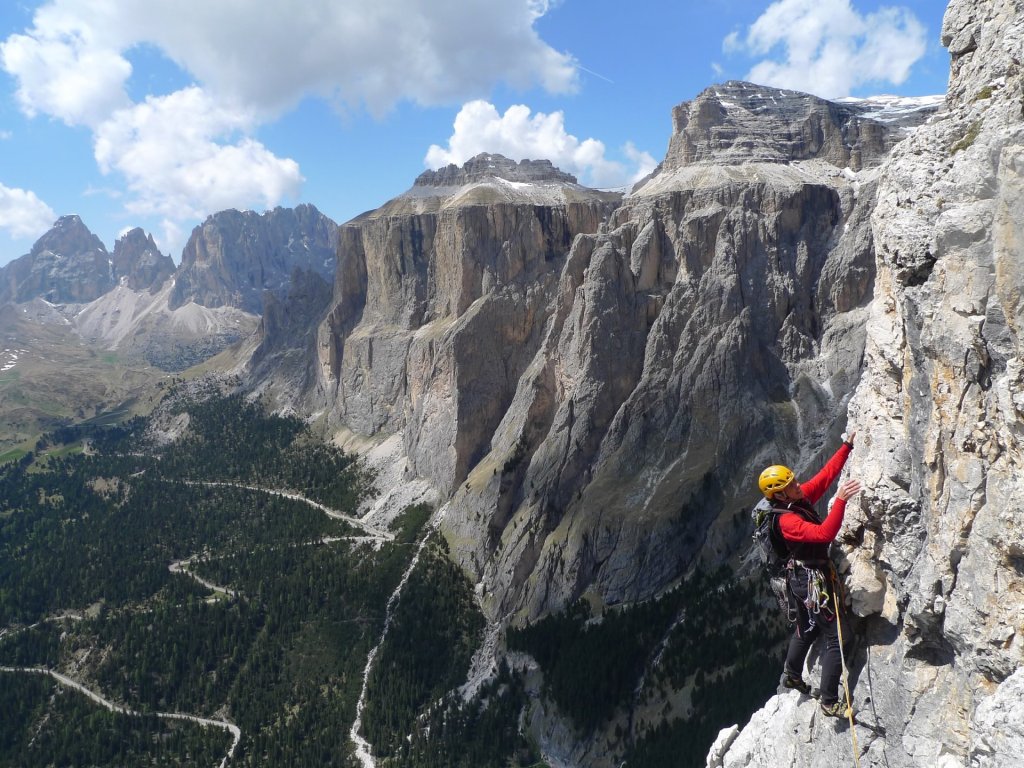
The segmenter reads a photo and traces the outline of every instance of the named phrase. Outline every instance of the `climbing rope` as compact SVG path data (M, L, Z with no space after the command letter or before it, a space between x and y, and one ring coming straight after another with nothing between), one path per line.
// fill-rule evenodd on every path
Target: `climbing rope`
M839 590L836 588L834 574L833 577L833 599L836 613L835 617L837 624L838 637L842 668L842 682L846 697L847 713L850 725L850 731L852 740L854 761L856 768L860 768L858 744L848 680L848 671L845 660L844 645L840 616L840 610L838 594Z

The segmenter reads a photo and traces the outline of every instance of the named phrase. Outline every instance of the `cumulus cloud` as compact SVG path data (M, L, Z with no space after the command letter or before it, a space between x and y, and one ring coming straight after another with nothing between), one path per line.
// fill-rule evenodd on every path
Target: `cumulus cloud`
M16 238L39 236L50 228L57 217L52 209L31 191L8 187L0 183L0 229L7 231L10 236Z
M49 27L36 27L32 35L12 35L0 44L0 64L17 82L16 96L22 111L29 116L40 114L52 115L71 125L93 125L114 110L127 104L128 98L124 86L132 71L131 65L118 51L96 45L84 29L78 29L62 24Z
M284 198L297 196L303 179L295 161L277 157L261 144L246 135L256 120L253 112L220 104L201 88L191 87L163 97L150 97L138 105L118 111L96 128L94 152L102 173L120 172L132 194L127 210L140 214L158 215L171 219L195 218L228 207L272 207Z
M597 187L620 187L638 180L654 169L656 162L648 153L639 151L630 143L622 149L630 165L607 158L605 143L591 137L581 141L565 129L563 112L532 114L530 108L524 105L512 105L501 115L493 104L477 99L463 105L454 122L454 131L446 147L431 145L424 161L429 168L438 168L448 164L460 165L470 158L482 152L501 154L513 159L548 159L556 166L577 176L582 183Z
M533 24L560 0L317 0L260 0L258 11L240 0L47 0L35 12L31 28L0 42L0 66L14 78L18 105L27 116L46 115L93 130L96 159L103 173L123 176L131 193L125 199L129 211L164 215L168 234L177 228L179 217L202 215L222 207L271 206L296 193L303 177L294 161L277 157L252 137L256 129L310 96L323 98L343 112L365 109L378 116L403 100L425 105L459 103L504 82L516 88L539 85L553 93L570 92L578 85L573 58L550 47L538 35ZM158 51L196 81L196 86L172 94L156 93L135 104L130 97L133 54L141 47Z
M156 46L212 93L272 113L288 108L308 94L323 96L346 108L366 107L379 114L403 99L429 105L457 102L490 89L499 80L518 88L538 84L555 93L575 88L578 76L572 59L543 42L532 25L552 4L544 0L465 0L424 3L416 0L263 0L255 13L245 3L200 0L53 0L36 12L34 29L27 35L14 35L4 43L4 67L19 80L19 97L24 109L60 115L91 116L119 98L131 67L123 55L139 43ZM74 99L70 83L57 83L53 90L46 75L69 77L72 70L79 72L87 87Z
M926 29L910 10L900 7L883 7L872 13L861 14L851 4L850 0L775 0L745 32L733 32L723 40L723 49L728 53L740 53L756 57L765 57L754 65L746 76L748 80L762 84L810 92L823 97L838 97L848 95L856 88L868 84L900 84L906 80L913 65L924 55L926 48Z

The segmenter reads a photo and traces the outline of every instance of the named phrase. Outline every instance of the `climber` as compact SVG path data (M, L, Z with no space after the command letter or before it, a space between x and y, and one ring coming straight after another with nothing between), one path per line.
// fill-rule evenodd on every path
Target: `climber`
M824 638L820 692L820 705L823 713L830 717L846 716L846 706L840 702L838 694L842 668L838 621L846 628L846 616L841 601L832 600L832 591L838 588L838 577L829 555L830 544L837 536L842 524L847 500L861 490L861 482L850 479L840 484L828 516L823 522L813 507L840 473L850 454L855 436L854 432L846 436L840 448L811 480L799 484L790 468L778 465L766 468L759 477L759 489L778 511L776 535L780 535L790 555L787 567L787 582L791 603L796 609L796 628L788 647L782 682L783 686L809 695L810 689L802 677L804 662L812 644L819 638ZM841 615L836 617L837 604Z

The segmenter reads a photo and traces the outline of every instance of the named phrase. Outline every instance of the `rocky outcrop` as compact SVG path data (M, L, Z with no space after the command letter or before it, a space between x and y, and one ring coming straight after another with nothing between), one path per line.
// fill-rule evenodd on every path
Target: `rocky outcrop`
M287 290L293 270L297 268L314 272L329 280L334 276L337 225L311 205L303 204L293 209L279 208L260 214L230 210L214 214L194 230L185 247L170 298L171 310L192 302L207 308L232 307L254 314L262 314L264 291L283 293Z
M499 178L512 183L531 183L560 182L574 185L578 183L576 178L555 168L549 160L523 160L518 162L499 155L483 153L468 160L462 167L452 164L437 170L427 170L415 180L415 187L458 186Z
M844 532L857 613L862 615L866 650L853 659L855 708L877 719L885 738L859 727L863 762L893 766L1013 766L1021 760L1021 671L1024 654L1022 580L1024 576L1024 485L1021 481L1024 380L1020 338L1024 203L1024 84L1019 57L1024 40L1024 7L1012 0L953 0L946 11L942 36L952 58L947 110L898 146L882 171L872 224L877 252L875 295L867 322L865 371L851 404L851 420L861 435L851 468L869 487L849 514ZM766 709L773 718L756 716L727 753L723 765L817 766L849 745L849 735L815 719L805 708L773 700Z
M77 215L62 216L52 228L35 243L29 253L15 260L0 270L0 301L19 303L39 297L55 304L88 302L99 297L115 286L116 280L109 255L103 244L83 223Z
M175 265L171 257L160 252L151 235L146 233L140 228L135 228L122 235L115 243L111 263L114 274L119 284L134 290L156 291L175 271Z

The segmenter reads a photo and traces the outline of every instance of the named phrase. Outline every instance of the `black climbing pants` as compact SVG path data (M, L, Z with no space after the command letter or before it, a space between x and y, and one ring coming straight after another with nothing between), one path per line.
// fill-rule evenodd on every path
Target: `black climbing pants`
M792 599L795 603L797 616L795 632L790 641L785 664L785 673L800 677L810 648L817 640L822 639L825 645L821 655L820 701L824 704L831 704L838 700L838 690L841 678L842 662L835 609L832 593L833 585L825 573L828 593L827 606L822 605L817 613L807 607L805 603L808 594L807 571L797 566L790 574L788 580ZM846 616L843 612L839 617L844 623L843 631L847 631ZM840 610L843 611L843 600L839 599Z

